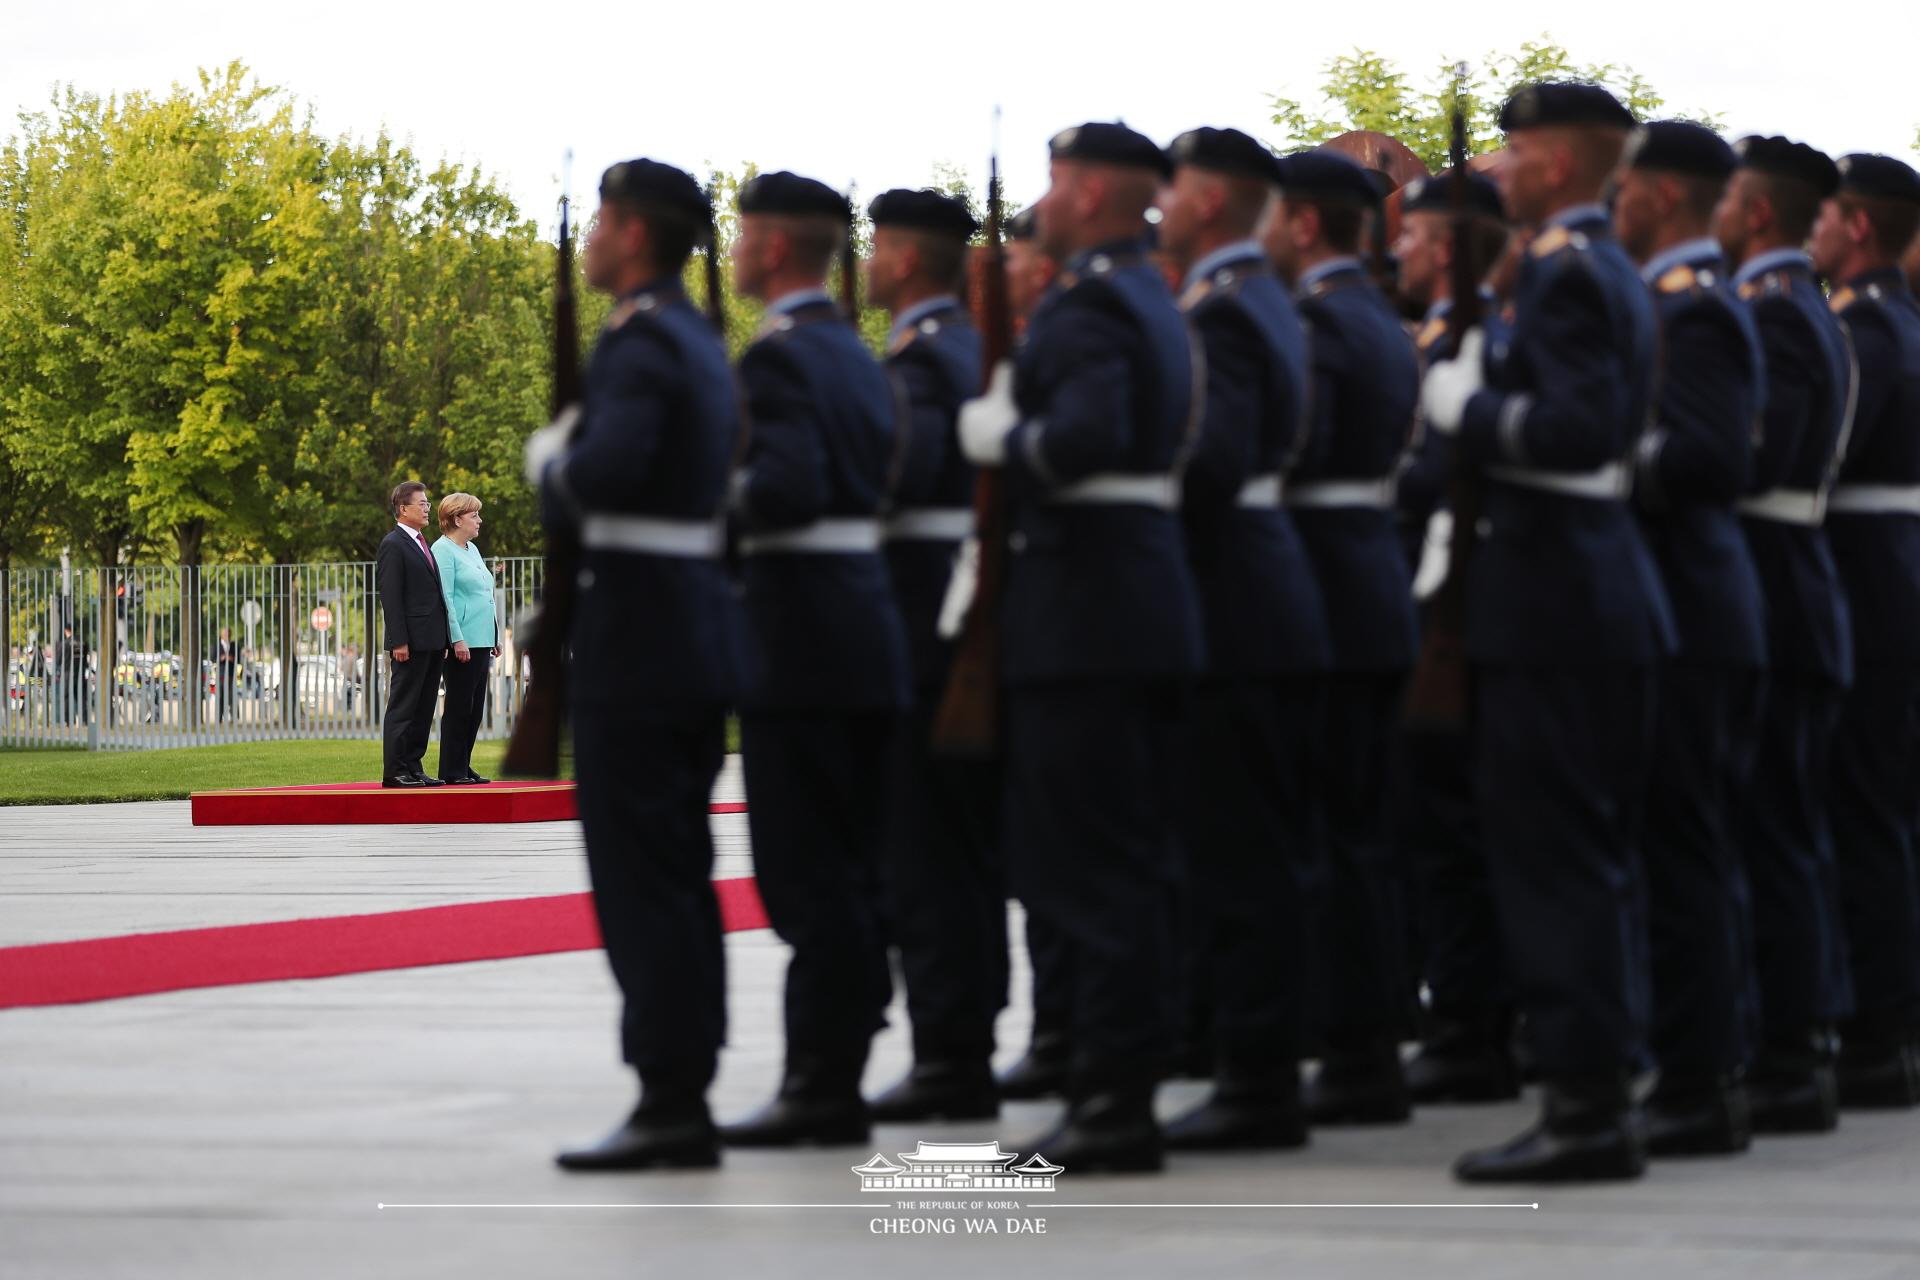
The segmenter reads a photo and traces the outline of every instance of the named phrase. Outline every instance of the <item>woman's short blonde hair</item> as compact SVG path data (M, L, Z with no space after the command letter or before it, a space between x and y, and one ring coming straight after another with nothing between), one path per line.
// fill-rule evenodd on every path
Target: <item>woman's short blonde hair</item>
M483 505L478 498L466 493L456 492L445 495L440 501L438 509L438 520L443 533L450 533L456 526L459 519L469 513L479 511Z

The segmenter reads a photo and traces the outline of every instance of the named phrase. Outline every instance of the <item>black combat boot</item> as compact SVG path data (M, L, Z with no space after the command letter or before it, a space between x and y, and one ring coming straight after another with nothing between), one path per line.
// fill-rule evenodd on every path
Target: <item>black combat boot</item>
M1646 1168L1646 1149L1625 1076L1565 1077L1545 1083L1541 1121L1503 1146L1469 1153L1454 1164L1455 1178L1471 1183L1557 1182L1630 1179L1641 1177Z
M872 1120L881 1123L989 1119L998 1116L1000 1097L988 1062L984 1059L925 1059L916 1061L908 1075L868 1104Z
M651 1169L694 1169L717 1168L720 1163L719 1138L701 1091L672 1091L648 1088L630 1118L595 1145L561 1152L555 1160L562 1169L585 1172Z
M1159 1172L1164 1166L1164 1140L1153 1109L1154 1084L1150 1081L1129 1081L1077 1092L1061 1125L1025 1147L1074 1174Z
M1297 1063L1290 1059L1257 1064L1222 1055L1213 1093L1203 1104L1170 1122L1165 1129L1165 1146L1171 1150L1213 1151L1299 1148L1309 1141Z
M719 1134L726 1145L740 1147L832 1146L865 1144L870 1138L871 1120L859 1086L865 1059L864 1051L858 1056L828 1057L809 1054L790 1055L781 1087L773 1101L744 1121L722 1127Z

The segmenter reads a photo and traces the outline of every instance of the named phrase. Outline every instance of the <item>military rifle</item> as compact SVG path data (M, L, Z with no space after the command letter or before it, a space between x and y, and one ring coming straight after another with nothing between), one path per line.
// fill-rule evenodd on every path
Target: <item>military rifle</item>
M1005 571L1007 519L1004 482L999 467L980 467L976 478L974 507L977 562L975 591L955 646L948 682L933 726L932 747L937 755L982 759L993 755L998 743L1000 610ZM996 148L990 160L987 216L982 247L982 269L975 277L974 311L982 336L983 389L990 388L995 368L1012 354L1013 330L1002 235L1002 205Z
M1446 573L1427 603L1425 629L1406 704L1406 719L1411 727L1433 730L1460 730L1467 725L1470 715L1469 669L1465 652L1466 610L1466 572L1474 544L1481 506L1480 483L1455 445L1449 460L1447 494L1451 526ZM1456 354L1466 333L1482 322L1480 280L1486 265L1475 261L1472 217L1466 201L1468 177L1464 99L1465 65L1456 68L1449 162L1451 167L1452 261L1450 267L1450 354Z
M547 532L540 597L536 609L519 619L520 639L530 665L528 685L502 764L503 775L546 778L558 777L566 695L566 647L581 553L575 530L551 527ZM553 304L552 387L551 409L556 423L577 417L582 396L568 201L563 182Z

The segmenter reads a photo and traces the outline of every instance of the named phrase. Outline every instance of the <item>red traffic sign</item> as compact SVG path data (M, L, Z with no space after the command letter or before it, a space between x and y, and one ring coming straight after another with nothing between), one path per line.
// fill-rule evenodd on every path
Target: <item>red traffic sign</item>
M312 611L310 619L312 628L317 631L324 632L331 628L333 618L329 607L322 605L315 607Z

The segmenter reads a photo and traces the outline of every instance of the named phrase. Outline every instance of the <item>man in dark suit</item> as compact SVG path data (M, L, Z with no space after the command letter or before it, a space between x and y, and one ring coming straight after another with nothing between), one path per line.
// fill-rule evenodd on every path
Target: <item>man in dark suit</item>
M437 567L422 533L431 513L430 496L422 483L407 480L394 489L389 503L398 523L382 542L376 556L375 577L385 624L385 642L392 659L390 694L384 724L383 786L418 787L443 785L425 772L423 764L443 662L449 642L449 626Z
M224 722L231 718L234 706L234 685L237 667L238 645L232 640L230 628L221 627L216 648L216 675L217 713L219 721Z

